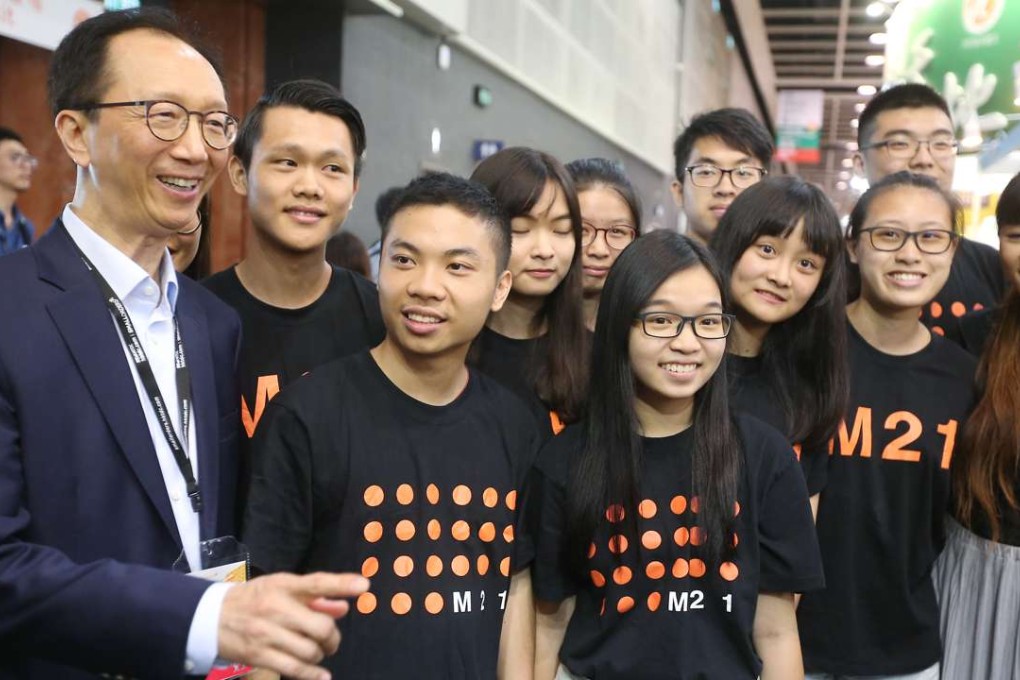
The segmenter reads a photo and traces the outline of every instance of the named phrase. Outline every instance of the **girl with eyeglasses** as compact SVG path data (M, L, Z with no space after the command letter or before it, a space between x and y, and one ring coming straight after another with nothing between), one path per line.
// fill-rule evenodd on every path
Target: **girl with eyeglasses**
M938 610L931 571L944 542L944 520L949 498L949 469L973 401L974 360L962 349L928 330L919 320L921 309L939 292L949 275L958 238L959 207L955 197L929 177L903 172L887 176L864 193L851 213L846 249L860 279L860 296L848 306L850 399L847 412L833 443L827 483L818 508L817 527L826 573L826 590L804 595L797 612L808 679L859 677L938 680L941 651ZM831 338L817 337L817 344L831 342Z
M736 318L728 343L728 367L733 407L763 420L787 436L797 450L814 511L826 478L828 447L845 411L847 394L845 298L846 276L843 232L831 203L820 189L794 176L768 178L740 193L721 220L710 242L727 282Z
M707 247L674 232L656 231L641 238L621 254L608 277L596 323L590 400L584 419L545 445L524 492L519 566L529 563L536 604L536 678L541 680L585 678L612 679L797 677L803 673L792 594L822 586L822 572L804 481L788 441L771 427L746 416L730 415L724 361L732 317L725 313L726 295L721 274Z
M590 330L594 330L599 301L606 277L620 253L641 233L641 209L638 195L619 163L602 158L589 158L573 161L566 166L575 182L582 219L582 257L585 325Z
M981 356L977 376L983 394L963 429L961 445L952 462L952 517L949 521L947 544L935 567L935 582L941 610L941 630L944 648L941 676L946 680L968 680L975 678L1010 680L1020 677L1020 416L1020 291L1020 174L1004 188L996 209L1000 241L999 256L1012 287L1001 306L964 316L960 323L965 347Z
M472 350L473 360L481 370L519 394L530 405L544 429L554 434L580 415L587 387L586 365L590 342L582 317L581 215L574 183L561 162L546 153L523 147L502 149L479 164L470 178L486 186L512 221L512 249L509 268L513 275L512 289L501 311L492 314Z

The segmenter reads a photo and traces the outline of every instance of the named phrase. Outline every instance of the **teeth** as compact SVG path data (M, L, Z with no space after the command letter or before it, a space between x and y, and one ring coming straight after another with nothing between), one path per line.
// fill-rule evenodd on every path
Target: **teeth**
M913 281L921 279L922 275L918 273L897 272L892 274L891 277L897 280L908 281Z
M687 364L669 363L662 366L669 372L675 374L684 374L693 372L696 368L696 364Z
M440 318L414 313L407 313L406 316L411 320L420 323L425 323L436 324L441 322Z
M293 214L303 216L315 217L319 217L320 213L310 211L298 210L297 209L289 211Z
M173 177L160 177L159 180L168 185L191 189L195 188L198 184L198 180Z

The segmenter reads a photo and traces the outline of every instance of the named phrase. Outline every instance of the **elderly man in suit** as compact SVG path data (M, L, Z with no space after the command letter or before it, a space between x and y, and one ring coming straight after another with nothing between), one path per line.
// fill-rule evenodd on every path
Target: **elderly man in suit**
M340 644L335 621L368 583L358 575L271 576L236 585L215 584L169 571L182 553L192 568L201 566L201 542L232 533L232 505L236 474L237 409L234 370L240 330L236 314L205 290L175 273L166 246L171 235L191 223L199 202L226 163L237 122L228 112L220 74L207 54L168 12L140 10L103 14L78 26L54 53L49 86L57 133L77 170L75 195L53 227L36 244L0 260L0 289L15 292L0 299L0 529L0 678L75 678L97 673L163 678L206 672L217 660L252 664L304 679L329 676L316 664Z

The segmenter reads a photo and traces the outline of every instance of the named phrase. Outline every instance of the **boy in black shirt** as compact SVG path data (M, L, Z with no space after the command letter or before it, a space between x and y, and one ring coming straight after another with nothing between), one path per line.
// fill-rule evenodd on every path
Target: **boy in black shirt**
M855 168L873 185L888 175L905 170L932 177L945 190L951 192L958 146L948 106L938 93L924 84L905 84L893 87L875 96L860 115L858 131L859 152L854 157ZM941 336L955 325L954 320L969 312L997 306L1004 293L1006 285L996 249L966 238L960 238L948 280L936 297L923 308L921 321Z
M253 228L247 256L240 263L205 280L204 285L237 310L242 320L243 337L239 360L242 426L250 440L269 400L286 384L323 363L376 345L384 335L375 287L367 280L347 270L333 267L325 261L326 242L340 230L355 197L365 144L365 129L359 113L334 87L316 80L286 82L260 99L242 123L228 171L235 190L246 198ZM242 473L239 488L239 507L243 510L250 468L246 447L242 446Z
M335 677L354 678L495 678L501 637L529 619L528 587L510 579L517 491L532 460L540 432L524 404L501 385L465 365L468 349L491 311L499 310L509 290L510 223L483 186L442 173L413 181L398 200L384 236L379 291L387 337L376 348L320 367L288 388L270 404L254 440L254 476L243 536L257 568L268 571L350 568L372 578L372 591L358 600L342 628L345 652L325 661ZM522 663L522 669L502 668L509 678L531 665L531 659L504 659L503 664ZM518 619L516 606L523 604L526 617Z

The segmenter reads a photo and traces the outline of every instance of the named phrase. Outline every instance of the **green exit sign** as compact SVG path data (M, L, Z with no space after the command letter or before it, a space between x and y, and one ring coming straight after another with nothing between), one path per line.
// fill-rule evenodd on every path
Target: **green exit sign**
M493 98L492 92L487 87L480 85L476 85L474 88L474 104L481 108L486 108L492 104Z

